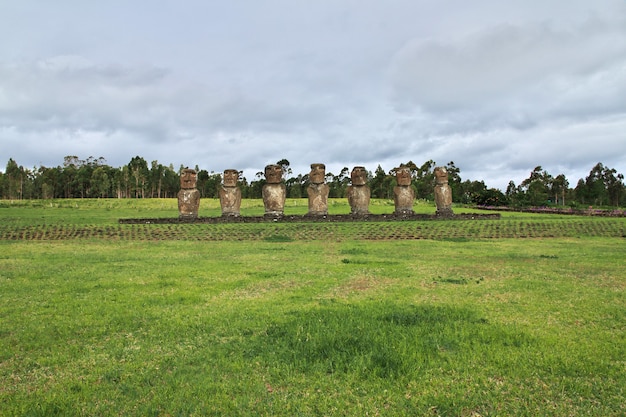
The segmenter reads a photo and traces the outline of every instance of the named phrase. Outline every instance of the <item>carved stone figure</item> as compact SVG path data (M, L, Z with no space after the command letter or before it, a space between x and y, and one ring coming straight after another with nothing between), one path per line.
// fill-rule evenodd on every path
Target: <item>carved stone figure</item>
M351 214L362 215L369 214L369 205L371 192L369 187L367 184L367 174L365 168L361 166L355 166L351 173L351 184L347 189L347 196L349 204L351 208Z
M239 178L239 171L232 169L225 169L224 174L223 185L220 187L219 192L220 203L222 212L222 216L233 216L235 217L240 215L240 209L242 196L241 191L237 186L237 182Z
M181 189L178 194L179 219L196 219L198 216L198 212L200 200L200 193L196 188L197 178L197 174L195 170L187 168L184 168L181 174L180 181Z
M265 170L266 183L262 189L262 193L266 216L282 216L284 213L284 209L286 197L286 186L282 182L282 169L280 165L273 164L265 166Z
M320 163L311 164L311 169L309 176L310 184L307 189L309 214L314 216L319 215L328 215L328 203L329 187L325 182L325 165Z
M452 206L452 194L450 186L448 184L448 175L446 167L437 167L434 169L435 181L434 194L436 206L436 215L445 217L454 215L451 206Z
M415 196L415 192L411 185L411 173L409 167L402 165L396 169L396 176L397 186L393 188L394 195L395 213L404 215L409 214L413 214L413 204Z

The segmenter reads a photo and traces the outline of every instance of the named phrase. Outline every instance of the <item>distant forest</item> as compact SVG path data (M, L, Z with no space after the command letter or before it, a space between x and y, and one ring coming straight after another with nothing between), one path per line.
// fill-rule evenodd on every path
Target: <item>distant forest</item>
M82 159L76 156L65 156L62 166L52 167L25 168L12 159L8 161L5 171L0 173L0 199L110 198L174 198L180 189L180 173L184 167L174 168L172 164L165 166L154 160L149 164L140 156L133 157L128 164L121 167L110 167L103 157ZM459 169L452 161L446 165L449 175L449 182L455 203L479 205L520 207L529 206L603 206L622 207L626 198L624 175L599 163L592 167L587 178L579 179L574 188L563 174L553 176L540 166L535 167L527 178L517 186L512 180L504 191L487 187L483 181L462 180ZM412 183L418 199L433 200L435 161L429 160L419 166L411 161L404 164L410 168L412 175ZM368 172L368 183L371 189L372 198L391 199L396 185L395 170L385 172L379 165L374 172ZM306 190L309 183L309 174L293 174L288 160L282 159L276 163L282 167L288 198L302 198L307 196ZM197 166L197 187L203 198L218 198L218 188L222 182L222 173L210 172ZM329 198L343 198L350 183L350 170L345 166L338 174L326 172L326 181L330 189ZM240 176L239 184L243 198L262 198L262 188L265 183L263 172L258 172L252 180Z

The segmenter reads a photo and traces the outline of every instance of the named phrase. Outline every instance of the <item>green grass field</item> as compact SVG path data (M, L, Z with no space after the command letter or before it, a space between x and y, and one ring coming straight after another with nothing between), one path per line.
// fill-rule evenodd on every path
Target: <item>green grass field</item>
M317 415L518 416L626 416L626 273L624 268L626 219L510 213L503 213L500 220L339 223L120 225L118 218L177 217L176 200L46 200L0 203L0 415L49 416L137 415L142 416L266 415L271 416ZM262 201L247 200L242 206L243 215L262 215ZM219 203L202 200L200 216L219 216ZM393 203L374 200L371 209L375 214L393 212ZM287 202L286 213L305 214L306 200ZM331 214L346 214L350 209L342 201L331 202ZM434 213L434 206L423 202L415 205L419 213Z

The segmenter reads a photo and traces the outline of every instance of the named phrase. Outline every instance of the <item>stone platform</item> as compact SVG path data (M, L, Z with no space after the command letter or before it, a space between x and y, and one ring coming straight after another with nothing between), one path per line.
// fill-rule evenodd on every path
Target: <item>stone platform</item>
M398 221L426 221L431 220L438 221L447 220L451 221L460 220L496 220L501 218L500 213L488 214L455 214L446 216L423 214L369 214L355 215L351 214L341 215L291 215L273 216L269 215L263 216L234 216L212 217L199 217L194 219L166 218L133 218L119 219L119 224L170 224L193 223L218 224L233 223L271 223L310 222L325 222L329 223L338 222L375 222Z

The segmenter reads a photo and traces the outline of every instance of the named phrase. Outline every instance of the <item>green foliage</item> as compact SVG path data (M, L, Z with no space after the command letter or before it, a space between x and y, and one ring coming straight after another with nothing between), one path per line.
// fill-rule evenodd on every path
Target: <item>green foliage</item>
M505 193L511 206L539 206L560 205L565 206L568 200L571 204L618 207L622 206L626 188L623 182L624 177L614 169L610 169L599 163L592 168L588 177L579 180L574 190L569 189L569 182L563 173L554 177L538 165L523 182L517 188L512 180L509 184Z
M112 197L123 198L174 198L179 189L179 175L171 164L167 167L153 160L149 168L146 161L140 156L133 157L129 163L119 168L110 167L102 157L96 159L90 156L85 161L76 156L65 156L63 166L51 168L41 167L30 170L18 165L13 159L9 159L4 173L0 173L0 198L7 199L102 198ZM504 194L501 190L487 187L484 180L461 180L460 169L451 160L446 166L454 203L495 206L537 206L576 204L600 206L622 206L626 195L624 175L599 163L594 166L585 180L580 179L575 189L570 189L568 179L562 173L554 177L540 166L535 167L530 176L518 186L511 180ZM430 160L418 166L412 161L401 164L411 169L412 185L418 199L433 200L433 188L435 161ZM393 197L393 190L396 185L395 168L386 173L379 164L374 173L368 172L368 182L371 190L372 198L389 199ZM304 198L309 184L308 173L293 175L288 159L282 159L276 163L281 167L289 198ZM197 187L203 198L217 198L222 179L220 173L209 172L196 166L198 177ZM327 171L326 176L330 198L345 198L346 190L350 183L350 169L345 167L336 175ZM265 182L263 171L259 171L250 183L244 176L239 182L243 198L262 198L262 189Z
M592 169L584 181L580 180L575 190L577 198L582 204L592 204L598 206L608 205L619 206L624 198L625 191L623 182L624 178L623 174L619 173L614 169L606 168L602 163L598 163Z

